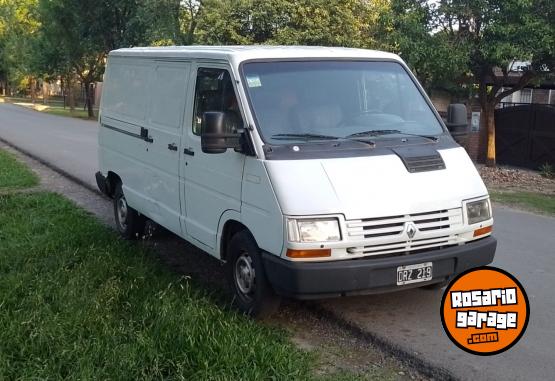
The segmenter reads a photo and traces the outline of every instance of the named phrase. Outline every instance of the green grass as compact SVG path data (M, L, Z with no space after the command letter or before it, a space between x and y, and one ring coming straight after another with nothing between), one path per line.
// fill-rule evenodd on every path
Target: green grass
M60 106L50 106L41 112L54 115L60 116L73 117L82 119L86 119L95 120L97 117L89 118L87 110L83 110L82 108L76 108L72 114L69 108L64 108Z
M49 107L40 110L36 108L31 102L32 102L31 98L11 97L4 97L0 96L0 103L4 102L9 103L20 103L20 106L28 108L36 111L59 116L72 117L82 119L92 120L96 120L98 117L89 118L87 110L83 109L83 105L77 105L72 113L69 108L70 107L63 108L63 102L55 101L50 100L47 105ZM35 106L42 106L42 100L38 100ZM96 116L99 110L95 110L95 114Z
M25 165L21 163L11 154L0 149L0 190L15 189L34 186L38 184L38 179L34 173L25 167Z
M218 307L207 293L185 279L162 268L140 244L122 241L110 230L60 196L49 193L0 195L0 379L213 379L229 380L248 379L303 379L310 377L311 357L293 346L282 332L259 324L224 308Z
M551 195L528 192L502 192L496 191L491 193L491 198L495 201L506 204L517 206L552 215L555 215L555 196Z

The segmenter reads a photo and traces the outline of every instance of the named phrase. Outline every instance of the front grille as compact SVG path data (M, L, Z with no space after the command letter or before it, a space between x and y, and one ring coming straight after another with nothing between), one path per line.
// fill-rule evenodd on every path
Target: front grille
M462 208L446 210L439 210L430 212L355 220L347 221L348 238L361 244L348 248L347 252L351 254L377 255L395 253L411 253L415 251L428 250L439 248L457 243L457 236L451 233L462 225ZM411 239L407 232L407 224L413 224L417 229L415 234Z

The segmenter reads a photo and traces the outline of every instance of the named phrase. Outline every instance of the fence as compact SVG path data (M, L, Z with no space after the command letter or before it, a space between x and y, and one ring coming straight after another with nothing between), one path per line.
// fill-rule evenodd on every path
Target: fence
M498 163L526 167L537 170L540 165L547 163L555 166L555 105L529 104L512 104L504 103L495 112L497 159Z

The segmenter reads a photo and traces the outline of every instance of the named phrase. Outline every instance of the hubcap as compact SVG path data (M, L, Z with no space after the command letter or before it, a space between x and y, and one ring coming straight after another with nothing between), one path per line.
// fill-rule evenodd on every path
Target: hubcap
M120 226L124 229L126 228L127 224L127 220L128 210L125 198L126 197L122 196L118 199L117 204L117 213Z
M234 276L235 274L235 280L237 287L241 293L248 297L254 291L255 271L252 265L252 260L248 254L244 253L239 258L236 262Z

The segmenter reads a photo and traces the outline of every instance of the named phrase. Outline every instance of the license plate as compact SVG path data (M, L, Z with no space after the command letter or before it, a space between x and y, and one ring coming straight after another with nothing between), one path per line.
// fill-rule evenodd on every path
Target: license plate
M397 267L397 285L399 286L408 284L428 281L432 279L432 269L433 265L432 262L423 263Z

